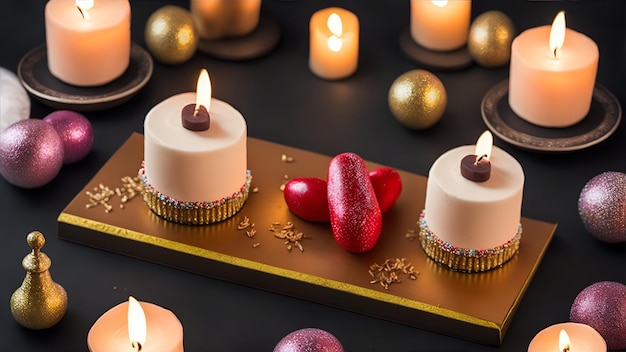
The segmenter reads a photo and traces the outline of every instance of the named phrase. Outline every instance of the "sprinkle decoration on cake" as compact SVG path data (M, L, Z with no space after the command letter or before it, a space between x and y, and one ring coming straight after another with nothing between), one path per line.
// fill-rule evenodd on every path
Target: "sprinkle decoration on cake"
M210 79L204 69L198 81L198 91L178 94L166 99L152 108L146 116L144 123L144 161L139 171L139 175L145 188L144 201L151 210L168 221L185 224L200 225L210 224L228 219L238 212L243 206L248 197L252 175L247 168L247 126L242 114L229 104L211 97Z
M480 272L492 269L500 266L509 260L518 252L523 230L520 221L524 179L524 173L520 164L508 153L493 145L493 138L487 130L477 142L476 146L470 145L462 146L449 150L438 158L431 167L427 183L425 207L420 216L420 228L419 237L421 245L427 255L436 262L451 269L466 272Z

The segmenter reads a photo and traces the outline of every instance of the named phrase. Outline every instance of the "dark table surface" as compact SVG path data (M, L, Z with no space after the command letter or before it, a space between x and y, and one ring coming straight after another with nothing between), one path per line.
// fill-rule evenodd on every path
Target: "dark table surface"
M486 127L481 117L480 102L489 88L508 77L508 66L492 69L477 66L458 72L435 72L445 85L449 99L447 110L438 124L424 131L411 131L396 121L388 108L387 94L393 80L404 72L420 67L407 59L398 46L398 35L409 23L409 1L315 0L264 0L262 12L278 21L282 36L278 47L269 56L246 62L220 61L199 53L183 65L169 66L155 61L153 77L143 90L129 102L109 110L85 113L96 131L93 151L81 162L65 166L53 181L39 189L20 189L0 178L0 268L2 284L0 290L0 351L85 351L88 329L101 314L131 295L173 310L184 325L186 351L270 351L285 334L302 327L318 327L332 332L349 351L525 351L531 339L543 328L569 319L570 306L578 293L592 283L608 280L626 283L626 253L624 244L607 244L592 237L585 229L578 214L577 201L585 182L604 171L626 171L626 129L622 124L610 138L590 148L569 153L551 154L522 150L496 138L495 143L513 155L523 166L526 176L522 216L558 224L557 231L517 311L501 346L490 347L299 299L202 276L58 239L56 216L133 132L142 132L144 116L153 105L176 93L194 90L199 69L207 68L211 75L214 96L237 107L247 119L250 136L330 155L352 150L366 159L425 176L437 156L456 145L471 144ZM518 31L549 23L561 8L567 11L568 25L594 39L600 48L600 57L597 81L617 96L622 105L626 102L626 2L620 0L602 1L511 1L475 0L472 6L472 17L489 10L501 10L512 19ZM35 229L43 232L48 240L43 250L52 258L51 276L68 291L69 309L59 324L41 332L25 329L16 323L9 310L9 298L25 277L20 260L28 253L25 236ZM346 80L331 83L317 78L308 69L308 20L315 10L336 5L354 11L361 22L361 44L358 72ZM0 31L2 38L0 65L15 72L20 58L31 49L45 42L43 12L45 1L4 1L0 6ZM132 0L132 40L145 47L143 32L150 13L169 3L188 8L188 1L160 1ZM42 118L54 110L33 99L31 118Z

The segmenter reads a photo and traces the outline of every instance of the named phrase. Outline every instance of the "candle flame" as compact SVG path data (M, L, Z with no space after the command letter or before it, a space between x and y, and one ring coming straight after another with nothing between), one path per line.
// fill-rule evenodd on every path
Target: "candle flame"
M146 340L146 332L147 326L145 314L140 304L134 297L130 296L129 298L128 311L128 327L129 339L132 347L138 351L140 351Z
M564 11L560 11L555 17L553 21L550 33L550 40L549 38L551 52L554 54L554 59L558 58L558 52L564 44L566 28L565 13Z
M81 14L86 21L90 18L89 13L87 10L90 10L94 5L94 0L75 0L75 2L76 6Z
M559 335L559 351L563 352L567 352L570 351L570 342L571 344L569 337L567 333L564 329L561 329Z
M476 158L476 162L483 159L489 160L491 155L493 142L493 136L489 130L483 132L476 142L475 152Z
M432 0L432 2L435 6L440 7L444 7L448 4L448 0Z
M328 39L328 46L331 51L336 52L340 51L344 42L341 38L343 30L342 20L339 15L335 13L331 13L327 21L327 25L329 29L332 34Z
M210 79L208 73L206 69L202 69L197 82L196 98L196 102L195 113L200 109L200 106L204 106L206 108L207 112L210 111L210 106L212 94L212 88Z

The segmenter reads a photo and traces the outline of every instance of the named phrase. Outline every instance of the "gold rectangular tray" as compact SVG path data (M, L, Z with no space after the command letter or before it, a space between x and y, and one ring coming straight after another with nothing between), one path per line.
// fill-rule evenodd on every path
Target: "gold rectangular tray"
M407 233L418 232L418 218L424 204L426 178L399 170L403 184L403 191L397 202L383 217L383 231L375 248L366 254L352 254L344 250L334 241L329 223L314 223L301 220L291 213L285 203L280 187L287 177L316 177L325 178L330 157L254 138L248 138L248 165L253 177L251 187L259 190L251 193L242 210L232 218L216 224L201 226L180 225L163 220L148 209L140 197L136 197L120 208L118 199L112 197L113 210L107 214L102 206L87 208L88 193L101 184L113 189L121 186L123 176L136 176L143 159L143 135L133 134L61 213L58 218L58 236L63 239L204 275L284 294L488 345L500 345L517 307L536 270L556 230L556 225L522 217L523 234L519 253L502 267L487 272L470 274L451 271L436 264L425 255L417 239L407 239ZM402 282L392 284L387 288L369 282L373 279L368 272L373 263L382 263L389 258L405 258L419 273L416 280L401 276ZM275 221L284 224L290 220L308 238L301 241L303 252L294 247L289 251L283 240L276 238L269 228ZM253 238L237 227L248 216L257 231ZM293 158L293 162L285 162L280 158L284 154ZM370 170L381 165L367 162Z

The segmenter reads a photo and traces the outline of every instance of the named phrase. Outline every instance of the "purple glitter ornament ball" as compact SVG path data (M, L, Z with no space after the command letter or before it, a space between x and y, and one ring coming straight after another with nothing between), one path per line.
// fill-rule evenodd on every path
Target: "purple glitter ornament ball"
M50 182L59 172L63 164L63 147L61 139L55 129L49 124L39 119L27 119L12 124L0 134L0 174L11 184L24 188L37 188Z
M55 128L63 143L64 153L64 163L68 164L76 162L84 158L92 149L94 139L94 135L91 123L86 117L79 113L66 110L59 110L49 114L43 120L49 123Z
M626 173L618 172L608 171L610 172L604 172L594 177L586 183L580 194L578 202L578 211L584 225L588 232L598 239L608 243L617 243L626 242Z
M601 281L593 284L585 288L578 294L573 303L570 312L570 320L574 322L586 324L594 328L605 340L609 350L620 350L626 348L626 285L618 282L608 281Z
M285 336L276 346L273 351L276 352L342 352L344 351L343 347L337 338L327 331L315 328L306 328L297 330Z

